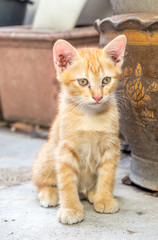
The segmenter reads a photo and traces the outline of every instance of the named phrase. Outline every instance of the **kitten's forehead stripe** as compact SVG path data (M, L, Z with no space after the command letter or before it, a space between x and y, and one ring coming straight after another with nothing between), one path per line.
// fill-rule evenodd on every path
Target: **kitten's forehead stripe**
M99 58L97 54L96 55L97 61L99 65L100 69L100 70L104 76L104 70Z
M91 48L89 49L79 49L79 54L80 52L81 57L83 57L86 67L86 73L88 77L88 73L90 70L92 74L93 74L97 79L100 74L100 69L104 75L104 72L102 64L101 64L99 59L99 55L102 55L102 53L100 49L95 49Z

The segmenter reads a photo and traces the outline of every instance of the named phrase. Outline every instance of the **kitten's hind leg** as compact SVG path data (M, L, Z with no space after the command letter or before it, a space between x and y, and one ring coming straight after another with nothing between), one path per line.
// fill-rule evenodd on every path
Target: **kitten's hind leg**
M38 193L39 191L38 196L40 201L40 205L43 207L54 207L58 205L58 196L57 187L51 187L47 186L49 187L45 187L38 189Z
M96 190L95 189L91 191L88 193L88 194L87 198L90 203L93 204L94 200L94 198Z
M35 186L36 184L39 199L40 201L41 206L45 207L49 207L53 206L53 207L58 205L58 195L56 179L56 173L53 160L51 156L51 154L49 154L49 143L47 142L42 148L38 156L33 165L32 172L32 176Z

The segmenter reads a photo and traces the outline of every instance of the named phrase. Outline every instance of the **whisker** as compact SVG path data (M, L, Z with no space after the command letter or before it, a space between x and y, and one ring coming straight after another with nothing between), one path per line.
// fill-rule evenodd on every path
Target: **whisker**
M123 110L124 108L125 106L129 111L129 106L126 102L121 100L117 100L117 102L118 106L122 108Z

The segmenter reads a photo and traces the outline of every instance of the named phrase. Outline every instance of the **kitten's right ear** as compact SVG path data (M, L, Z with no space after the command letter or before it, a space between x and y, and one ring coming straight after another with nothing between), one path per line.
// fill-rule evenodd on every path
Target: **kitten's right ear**
M78 52L71 44L64 40L58 40L54 45L53 50L53 54L55 67L61 71L64 71L70 65L72 65L75 59L79 54Z
M125 52L125 51L127 40L125 36L126 35L121 35L119 36L114 39L103 48L103 50L107 55L113 62L116 65L122 65Z

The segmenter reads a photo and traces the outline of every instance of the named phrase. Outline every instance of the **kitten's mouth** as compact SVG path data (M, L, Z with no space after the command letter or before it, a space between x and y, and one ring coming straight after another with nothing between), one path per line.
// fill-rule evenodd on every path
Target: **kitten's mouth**
M100 105L102 103L100 102L97 102L93 103L89 103L89 105Z

